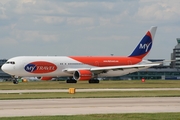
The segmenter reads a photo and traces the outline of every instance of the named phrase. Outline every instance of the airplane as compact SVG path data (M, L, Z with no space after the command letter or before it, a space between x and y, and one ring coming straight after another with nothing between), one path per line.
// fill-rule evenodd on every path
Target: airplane
M143 59L150 51L151 50L157 27L153 25L150 29L141 40L132 53L128 56L20 56L14 57L10 59L4 64L3 65L1 69L6 73L10 74L12 76L14 84L18 84L17 77L36 77L41 79L42 80L51 80L52 78L64 76L62 77L68 77L68 78L65 83L75 83L79 80L80 81L89 81L89 83L99 83L99 78L101 77L120 76L139 71L143 69L146 69L153 66L157 66L161 64L161 63L156 62L152 62Z

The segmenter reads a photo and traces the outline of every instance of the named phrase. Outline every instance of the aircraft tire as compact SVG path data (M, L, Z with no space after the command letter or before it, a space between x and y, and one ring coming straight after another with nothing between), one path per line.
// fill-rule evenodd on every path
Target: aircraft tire
M96 79L96 83L99 83L101 81L97 80Z
M99 83L99 80L97 79L91 79L90 81L89 79L89 84L95 83Z
M66 83L77 83L77 81L73 79L70 79L66 80Z
M18 84L18 80L17 79L13 79L13 83L16 84Z

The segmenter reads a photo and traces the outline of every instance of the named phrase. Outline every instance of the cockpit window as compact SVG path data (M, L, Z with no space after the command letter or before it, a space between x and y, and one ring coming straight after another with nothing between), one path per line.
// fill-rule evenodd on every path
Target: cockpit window
M13 61L7 61L6 64L15 64L15 62Z

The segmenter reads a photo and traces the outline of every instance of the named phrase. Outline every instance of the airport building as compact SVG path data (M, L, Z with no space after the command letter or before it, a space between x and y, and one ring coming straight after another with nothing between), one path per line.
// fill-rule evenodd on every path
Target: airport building
M180 81L180 70L176 68L170 68L170 66L163 66L161 67L154 67L144 70L137 72L132 73L124 76L121 76L117 79L127 79L132 80L136 79L135 80L144 78L147 79L161 79L166 80L164 79L169 80L167 79L173 80L177 80L179 79Z
M11 76L5 73L0 69L0 77L1 81L3 78L3 80L11 78ZM0 67L1 69L1 66L8 60L6 59L0 59Z
M170 63L170 65L163 65L151 67L151 68L136 72L132 73L122 76L110 78L106 78L104 79L124 80L128 80L126 79L132 80L136 80L144 78L147 79L173 79L180 80L180 38L177 38L177 44L175 47L174 46L173 53L171 53L171 60L175 60ZM7 79L11 78L11 76L5 73L1 70L0 71L0 79ZM165 59L148 59L149 61L156 62L162 61ZM0 66L2 66L7 60L5 59L0 59Z
M172 62L171 62L170 66L173 68L180 68L180 38L175 39L177 40L177 44L173 50L173 53L171 53L171 60L176 60Z

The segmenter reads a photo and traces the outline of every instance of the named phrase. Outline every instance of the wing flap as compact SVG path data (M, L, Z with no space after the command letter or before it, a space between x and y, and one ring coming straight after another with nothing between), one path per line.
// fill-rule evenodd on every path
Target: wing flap
M118 70L131 69L135 68L136 69L148 67L157 66L161 64L162 63L151 63L153 64L149 64L135 65L131 65L121 66L117 66L103 67L99 67L91 68L91 71L95 71L106 70L115 70L113 71Z

